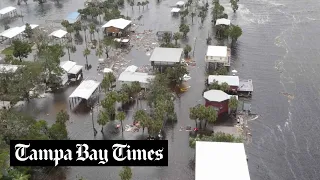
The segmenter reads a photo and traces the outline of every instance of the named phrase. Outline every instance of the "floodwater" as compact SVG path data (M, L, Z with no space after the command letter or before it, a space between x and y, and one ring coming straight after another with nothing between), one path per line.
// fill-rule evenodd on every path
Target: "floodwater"
M249 168L252 180L310 180L319 179L320 167L318 163L320 159L319 148L319 98L320 79L318 73L320 69L318 43L320 39L316 31L320 28L319 1L303 0L292 1L286 0L249 0L240 2L239 9L236 14L232 13L228 1L220 1L226 8L232 23L241 25L243 31L243 35L232 49L232 69L236 69L240 78L253 80L254 86L254 94L251 101L253 112L259 114L259 118L249 123L253 141L245 146L249 161ZM194 124L188 117L188 108L202 102L201 94L203 90L205 76L203 59L206 51L206 45L205 41L207 34L211 33L210 18L206 20L204 28L200 28L200 19L196 19L189 35L189 44L195 48L194 57L197 63L196 67L190 67L190 73L192 78L189 83L191 87L189 91L182 96L176 107L179 119L177 124L166 128L166 137L169 141L169 167L133 167L133 179L146 180L155 179L168 180L194 180L194 150L188 147L188 132L179 132L179 127ZM174 5L175 1L164 0L159 5L154 1L150 1L149 7L140 10L136 7L123 10L123 14L136 18L142 13L139 31L148 30L165 30L178 31L179 19L170 17L170 6ZM83 7L83 0L60 0L60 6L51 1L41 6L33 2L26 5L22 4L19 9L24 16L24 22L44 24L51 23L45 20L62 20L68 13ZM31 102L24 110L50 122L54 122L54 114L63 109L70 111L67 98L76 87L70 87L64 93L51 95L45 98ZM100 133L100 127L95 123L99 132L96 138L93 135L90 112L77 111L71 112L71 121L68 125L69 134L72 139L120 139L122 136L106 132L104 136ZM119 167L71 167L62 174L44 176L40 179L74 179L78 176L82 176L88 179L118 179ZM143 65L149 62L144 50L133 50L126 58L133 59L132 64ZM93 68L84 72L85 77L103 78L95 70L97 66L97 58L93 54L89 56L89 61ZM85 60L81 52L84 47L78 47L78 52L71 57L80 64L84 64ZM132 139L141 138L141 133L133 133L125 132L124 139ZM14 5L16 1L2 0L0 6L2 8L8 5ZM22 20L18 19L10 24L23 25ZM97 107L94 111L94 119L96 119ZM187 21L191 25L191 18ZM128 117L134 112L130 111ZM127 123L132 121L129 117Z

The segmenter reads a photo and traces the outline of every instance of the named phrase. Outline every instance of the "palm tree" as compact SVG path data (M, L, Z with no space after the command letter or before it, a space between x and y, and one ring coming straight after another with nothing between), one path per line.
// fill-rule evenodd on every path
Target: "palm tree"
M142 6L142 3L141 2L137 2L137 5L139 8L140 11L140 6Z
M75 53L76 51L76 46L75 46L70 43L69 42L66 46L66 47L68 51L69 62L70 60L71 62L71 58L70 53Z
M192 11L190 15L191 15L192 21L192 25L193 23L193 19L196 15L196 13Z
M185 57L189 57L189 53L190 53L192 49L190 45L186 45L184 48L184 51Z
M86 30L89 28L85 25L83 25L82 28L84 30L85 40L86 48L87 46L87 41Z
M96 30L96 25L93 23L91 23L89 27L90 36L90 40L92 41L92 37L95 38L94 35L94 34Z
M144 132L145 127L147 127L149 123L150 119L148 113L147 115L146 111L142 110L138 110L138 112L137 110L134 116L134 122L140 122L138 123L142 126L143 130L143 134Z
M121 111L117 113L116 118L117 119L121 122L122 131L122 135L124 130L123 127L123 121L125 120L126 116L126 114L122 111Z
M148 9L148 7L149 1L147 0L145 2L145 6L146 4Z
M108 115L109 114L103 111L100 111L97 122L100 126L101 124L101 129L102 127L101 131L103 134L103 126L105 126L110 120L110 116Z
M175 33L174 33L173 37L175 41L175 45L177 46L177 42L180 38L181 39L182 36L181 33L177 32Z
M88 61L87 56L90 55L91 51L87 48L83 51L83 54L86 59L86 66L88 66Z
M74 30L73 26L68 26L67 28L67 32L68 32L71 40L72 42L72 32L74 32Z
M96 50L96 57L97 55L100 59L101 58L104 52L102 45L99 43L98 48Z
M131 0L130 5L132 8L133 11L134 4L133 0L132 2Z
M101 86L105 91L106 94L107 90L108 92L112 84L113 83L117 80L116 79L113 73L111 72L110 72L106 74L105 75L102 81Z
M216 121L217 117L217 112L214 108L210 107L206 107L206 117L205 128L207 124L207 122L212 123L214 123Z
M144 0L142 3L141 1L141 5L143 8L144 11L144 5L145 7L146 3Z

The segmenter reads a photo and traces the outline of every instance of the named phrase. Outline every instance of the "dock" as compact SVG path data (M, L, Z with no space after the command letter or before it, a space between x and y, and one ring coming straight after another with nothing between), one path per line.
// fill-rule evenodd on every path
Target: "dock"
M251 96L253 91L253 84L251 79L247 79L249 80L241 80L239 81L239 85L238 90L239 96Z

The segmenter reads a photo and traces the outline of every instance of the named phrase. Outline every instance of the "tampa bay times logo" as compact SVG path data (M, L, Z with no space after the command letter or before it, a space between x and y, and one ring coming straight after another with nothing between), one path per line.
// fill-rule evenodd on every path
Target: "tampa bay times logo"
M50 140L46 141L43 140L39 141L11 141L10 146L10 165L13 166L168 166L168 142L166 141L109 141L67 141L54 141Z

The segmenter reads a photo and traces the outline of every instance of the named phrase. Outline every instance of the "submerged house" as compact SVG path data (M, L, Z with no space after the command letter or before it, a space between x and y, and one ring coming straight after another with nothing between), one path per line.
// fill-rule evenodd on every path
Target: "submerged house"
M221 64L224 66L229 67L230 65L231 53L230 49L227 48L227 46L208 46L207 51L206 58L205 56L205 61L207 64L210 63Z
M228 113L229 111L229 99L234 95L229 95L226 93L220 90L211 90L204 92L203 96L205 100L205 105L206 107L210 106L217 110L218 114L219 115L224 113ZM234 96L237 98L238 100L238 96Z
M164 67L170 67L181 62L183 55L183 49L181 48L166 48L159 47L155 48L150 58L151 66L162 69Z
M121 18L117 19L113 19L109 21L104 25L101 27L105 29L104 30L105 34L113 36L119 36L126 35L130 30L131 25L132 21Z
M141 88L146 89L148 88L150 81L156 76L150 75L147 73L136 72L136 71L138 68L138 67L133 65L128 67L127 66L126 70L121 73L119 77L116 85L117 89L121 89L122 85L124 84L131 85L132 82L139 82L141 87Z
M72 61L64 61L60 63L60 67L64 70L64 74L63 72L61 79L62 77L62 85L64 85L68 82L74 79L76 81L81 80L83 77L83 70L82 72L83 66L79 65Z
M237 92L237 91L239 87L239 83L240 81L238 76L232 76L216 75L209 75L208 78L208 85L213 84L211 83L217 82L220 86L223 83L227 83L230 87L229 91L232 91Z

